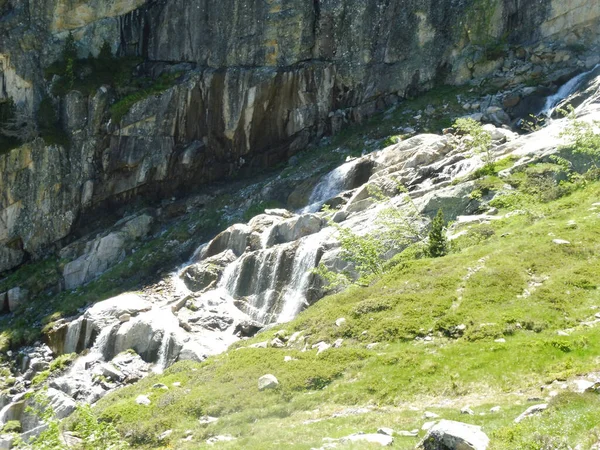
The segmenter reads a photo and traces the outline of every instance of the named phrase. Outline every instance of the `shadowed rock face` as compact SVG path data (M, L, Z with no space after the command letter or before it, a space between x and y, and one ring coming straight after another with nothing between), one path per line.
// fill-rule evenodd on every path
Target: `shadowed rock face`
M42 69L58 58L68 31L74 32L81 57L97 51L106 39L119 54L141 56L155 72L169 65L184 63L185 74L173 88L135 104L118 125L109 121L109 109L116 96L106 86L88 97L74 91L58 100L62 121L73 140L70 148L47 147L40 140L0 156L0 273L20 264L28 255L39 256L71 234L77 223L84 223L108 205L122 205L134 198L160 199L200 185L277 164L302 149L313 139L338 130L342 121L358 121L397 102L401 98L440 82L462 83L474 75L470 67L473 45L485 46L507 36L512 43L529 42L538 38L556 39L597 26L600 13L579 0L566 7L557 0L534 1L492 0L483 3L475 0L314 0L233 0L226 2L218 0L9 0L0 3L0 99L11 98L24 110L34 110L48 87Z

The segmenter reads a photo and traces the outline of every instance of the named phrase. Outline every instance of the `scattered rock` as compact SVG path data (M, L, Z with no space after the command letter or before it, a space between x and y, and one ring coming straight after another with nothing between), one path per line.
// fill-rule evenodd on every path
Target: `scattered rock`
M228 442L237 439L233 437L228 435L219 435L210 438L206 440L206 444L213 445L219 442Z
M199 418L199 423L203 425L204 425L216 422L219 420L218 418L209 416L203 416Z
M379 434L390 436L393 436L394 434L394 430L390 428L384 427L380 427L377 431L378 435Z
M340 338L336 340L333 345L334 348L340 348L342 345L344 340L341 338Z
M570 245L571 243L569 241L561 239L554 239L552 242L557 245Z
M417 448L425 450L486 450L489 444L489 439L487 435L481 431L481 427L454 421L442 420L430 428L427 434L422 441L418 444Z
M165 385L161 383L157 383L152 386L153 389L166 390L170 389Z
M375 348L375 347L379 345L379 343L369 343L371 344L367 344L366 348L367 350L371 350Z
M461 414L472 415L474 415L475 414L473 410L468 406L465 406L460 410Z
M495 406L490 409L490 412L495 413L496 413L500 412L501 408L500 406Z
M397 431L394 433L398 436L407 437L416 437L418 434L418 430L406 431L407 430L403 430L399 431Z
M261 391L269 389L274 389L278 387L279 383L277 379L274 375L270 374L267 374L261 377L260 377L258 381L258 385L259 391Z
M367 443L378 444L382 446L389 446L393 444L393 439L391 436L382 434L354 434L340 439L340 442L346 443L347 442L363 442Z
M283 348L285 347L285 343L280 339L279 338L275 338L270 342L270 346L274 348Z
M423 418L426 419L435 419L441 417L437 414L429 411L427 411L423 414Z
M166 431L162 433L158 436L158 440L161 441L162 441L170 437L173 432L172 430L166 430Z
M136 402L138 405L149 406L151 403L150 399L145 395L140 395L136 398Z
M346 323L346 319L344 318L338 318L335 322L336 326L339 327L340 327Z
M325 342L322 341L318 343L313 345L312 347L313 349L318 348L317 355L331 348L331 345Z
M537 404L539 405L534 405L530 407L520 415L514 420L515 423L519 423L526 418L541 412L547 409L548 405L546 404Z

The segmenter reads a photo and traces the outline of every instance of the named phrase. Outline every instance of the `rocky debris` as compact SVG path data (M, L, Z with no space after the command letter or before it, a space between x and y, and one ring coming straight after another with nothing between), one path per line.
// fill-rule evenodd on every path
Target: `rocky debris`
M217 422L219 419L215 417L207 416L203 416L199 418L199 423L202 425L206 425L208 424Z
M393 429L386 427L379 427L377 431L378 434L382 434L388 436L393 436L395 432L394 431Z
M331 345L325 342L321 341L321 342L315 344L310 348L315 349L317 349L317 355L322 353L327 350L331 348Z
M172 435L173 431L174 430L166 430L157 437L158 441L163 441L167 439Z
M524 420L524 419L539 413L547 409L548 405L549 404L537 404L539 405L534 405L530 407L526 410L514 420L515 423L519 423Z
M121 371L111 364L105 363L100 366L100 370L103 375L108 378L115 381L119 382L125 379L125 375Z
M342 443L361 443L378 444L381 446L390 446L393 444L394 440L392 436L378 433L374 434L362 434L358 433L344 437L339 440Z
M446 420L441 420L430 428L424 438L417 446L418 449L429 450L487 450L489 443L489 439L486 434L481 431L481 427L454 421Z
M260 323L256 321L250 320L243 320L236 324L234 330L234 334L240 337L252 337L258 333L264 326Z
M219 442L227 442L234 441L236 438L229 435L218 435L210 438L205 441L209 445L213 445Z
M151 404L151 400L145 395L138 395L140 396L136 397L136 403L139 405L148 406Z
M271 374L267 374L259 378L258 383L258 387L259 391L274 389L275 389L279 386L279 382L275 376Z
M344 318L338 318L335 323L337 327L341 327L342 326L346 323L346 319Z
M557 245L569 245L571 244L570 241L565 240L561 239L554 239L552 242Z
M462 414L469 415L473 415L475 414L473 410L468 406L464 406L466 407L461 408L460 413Z
M490 408L490 412L493 413L497 413L501 411L501 407L500 406L497 406Z
M436 419L440 417L438 414L429 411L425 411L423 415L423 418L426 419Z

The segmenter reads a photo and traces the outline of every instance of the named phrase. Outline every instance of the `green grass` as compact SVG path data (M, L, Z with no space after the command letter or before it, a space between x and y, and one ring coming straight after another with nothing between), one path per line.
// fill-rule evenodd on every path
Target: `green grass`
M289 349L249 349L247 344L271 339L279 327L263 333L251 340L238 343L226 353L201 363L178 363L160 375L155 375L104 398L96 409L103 419L112 421L136 448L204 448L204 439L217 434L231 434L238 439L215 448L302 449L322 446L322 437L340 437L360 431L371 432L382 426L408 430L421 427L423 411L432 410L445 418L479 424L492 439L492 449L540 449L590 443L597 437L600 402L596 394L560 394L545 413L514 425L514 418L532 404L526 399L540 396L539 385L596 370L600 351L600 328L579 325L593 317L600 303L600 263L600 231L597 226L598 212L588 211L600 194L600 184L596 182L561 198L542 203L532 197L521 214L471 228L452 254L442 258L401 261L370 287L353 287L342 293L325 298L282 327L289 334L302 330L309 350L302 353L303 342ZM268 372L280 379L279 389L259 393L256 379ZM322 340L331 343L339 338L344 339L343 347L318 354L309 347ZM333 414L355 407L370 407L370 413L337 417ZM416 438L396 438L393 448L414 448ZM148 408L137 405L134 400L139 394L148 394L153 402ZM168 443L158 443L156 436L166 429L175 430ZM197 419L203 415L220 417L215 424L200 425ZM188 429L194 431L194 441L188 444L178 441ZM487 226L484 239L470 240L468 236ZM469 404L476 416L459 415L460 408ZM571 245L561 247L551 242L555 238L570 240ZM158 381L170 387L168 391L151 389ZM459 323L466 326L462 336L453 333ZM558 336L556 330L572 329L569 336ZM334 324L339 316L347 319L341 328ZM490 407L500 405L501 413L489 413ZM432 335L432 342L415 339ZM291 356L297 360L284 363L284 356ZM369 350L366 344L379 343Z

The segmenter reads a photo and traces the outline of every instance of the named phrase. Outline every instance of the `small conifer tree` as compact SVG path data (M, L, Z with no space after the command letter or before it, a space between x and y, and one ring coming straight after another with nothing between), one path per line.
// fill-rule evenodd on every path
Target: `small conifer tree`
M429 239L428 252L431 257L440 257L445 256L448 252L448 242L445 233L445 223L443 213L441 209L439 209L437 214L432 223L431 230L429 234Z

